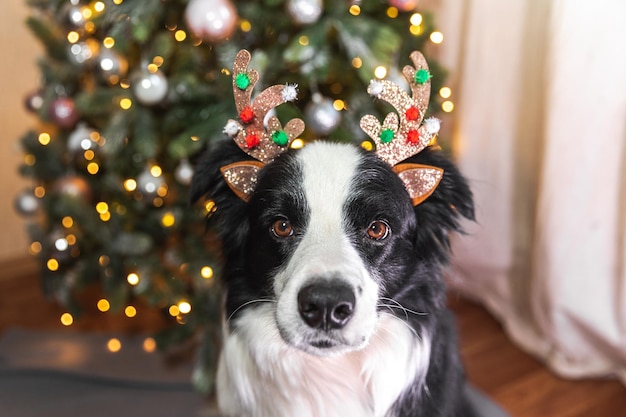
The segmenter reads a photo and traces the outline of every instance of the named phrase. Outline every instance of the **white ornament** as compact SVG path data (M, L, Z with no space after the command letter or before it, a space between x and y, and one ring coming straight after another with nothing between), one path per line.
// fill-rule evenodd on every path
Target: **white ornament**
M176 169L174 175L178 182L184 185L190 185L194 172L193 168L187 159L183 159Z
M148 105L152 105L160 103L166 96L168 91L168 81L164 74L159 70L153 73L147 70L145 70L134 76L133 91L138 100L143 104Z
M199 37L210 42L222 41L229 37L234 31L236 27L238 19L237 10L230 0L191 0L187 6L185 13L185 19L189 27L194 34Z
M425 127L427 132L431 135L437 134L439 132L440 128L441 121L438 119L434 117L430 117L426 119L425 118L424 123L423 123Z
M289 0L287 4L287 9L296 24L311 24L317 22L323 11L323 0Z

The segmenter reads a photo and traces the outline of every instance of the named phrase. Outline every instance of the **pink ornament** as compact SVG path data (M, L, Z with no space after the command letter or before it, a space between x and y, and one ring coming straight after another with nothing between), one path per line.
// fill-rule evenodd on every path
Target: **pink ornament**
M191 0L187 6L185 13L185 18L188 26L195 35L209 42L218 42L224 40L233 34L237 24L238 18L237 10L230 0Z
M405 12L412 11L416 9L418 4L418 0L389 0L389 4L394 7L395 7L400 10Z
M53 101L50 108L50 116L55 124L63 128L70 128L75 126L80 117L73 100L71 98L61 97Z

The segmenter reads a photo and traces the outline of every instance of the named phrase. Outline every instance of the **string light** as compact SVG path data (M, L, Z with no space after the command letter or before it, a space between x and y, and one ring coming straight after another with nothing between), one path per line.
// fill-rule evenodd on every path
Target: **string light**
M76 236L72 234L68 234L65 239L66 239L69 245L74 245L76 242Z
M379 66L374 69L374 74L376 78L381 79L385 78L387 74L387 68L386 68L383 66Z
M96 204L96 210L100 215L109 211L109 208L108 203L101 201Z
M53 272L57 271L59 268L59 263L56 259L52 258L49 258L46 264L48 269Z
M373 144L369 141L365 141L361 142L361 147L367 151L372 151L373 149Z
M442 98L446 98L446 99L450 97L452 93L450 88L444 86L439 90L439 94Z
M410 33L415 36L418 36L422 34L424 29L422 25L411 25L409 29Z
M430 38L431 41L436 44L439 44L443 42L443 35L441 32L437 31L431 33Z
M240 27L241 31L246 33L251 31L252 27L250 21L243 19L240 23Z
M36 161L36 157L32 154L26 154L24 157L24 163L29 166L31 166L35 165Z
M54 245L57 250L62 252L68 249L69 245L68 241L64 238L58 238L60 239L56 239Z
M34 195L39 198L43 198L45 196L46 192L44 187L42 186L38 186L34 188Z
M419 26L423 21L423 16L419 13L415 13L413 14L412 14L409 20L411 24L415 26Z
M386 13L388 17L394 19L398 17L399 13L398 9L395 7L392 6L387 9Z
M201 275L204 279L210 279L213 277L214 273L213 269L209 266L203 266L200 271Z
M107 350L108 350L113 353L117 352L121 349L122 345L119 339L115 338L111 338L107 343Z
M80 36L78 32L74 31L70 31L67 35L67 39L69 43L74 44L78 42L80 38Z
M132 106L132 100L128 98L122 98L120 101L119 105L121 109L126 110L130 109Z
M345 110L346 108L345 103L344 101L340 99L336 99L333 103L333 108L338 111Z
M359 57L354 57L351 62L352 66L356 69L358 69L362 67L362 59Z
M130 305L126 307L124 311L126 316L130 318L132 318L136 316L137 315L137 311L135 307L131 305Z
M180 313L180 311L178 305L171 305L168 310L169 314L174 317L178 316Z
M104 267L108 265L110 261L109 257L105 255L101 255L98 260L98 262L100 266Z
M354 4L352 5L351 5L349 9L349 13L354 16L356 16L360 15L361 11L361 9L359 5Z
M300 149L304 147L304 142L302 139L298 138L297 138L291 143L290 148L293 149Z
M166 212L162 217L161 222L164 227L172 227L175 223L176 219L172 212Z
M95 11L99 13L103 12L105 8L105 4L101 1L97 1L93 6L94 10Z
M72 227L74 222L72 217L70 216L64 216L61 222L64 227L66 228L70 228Z
M143 345L143 350L148 353L151 353L155 351L157 346L156 343L155 339L149 337L144 340Z
M448 100L447 100L442 103L442 109L443 111L448 113L453 111L454 107L454 103L452 101Z
M160 166L156 165L152 165L150 169L150 172L153 177L160 177L162 174L162 169Z
M130 285L135 286L139 284L140 278L138 274L134 272L127 274L127 281Z
M125 190L130 192L136 190L137 186L137 183L135 179L129 178L124 181L123 185L125 189Z
M158 56L158 55L154 57L152 63L158 67L162 66L164 62L164 58L162 56Z
M179 42L180 42L184 41L187 37L187 35L185 31L183 30L177 30L174 35L175 39Z
M61 323L65 326L70 326L73 324L74 320L73 316L69 313L65 312L67 313L63 313L60 318Z
M180 301L178 305L179 312L182 314L187 314L191 311L192 307L190 303L186 301Z
M110 303L108 300L104 299L100 299L97 303L97 307L99 311L104 312L106 312L110 310Z
M90 161L94 159L95 158L95 154L93 150L86 150L83 155L85 159L85 160Z
M299 44L303 46L307 46L309 43L309 38L307 36L303 35L301 36L300 36L298 40Z
M51 137L49 133L43 132L39 134L38 139L39 143L44 146L46 146L50 143L51 139Z
M115 42L114 38L110 37L105 37L103 41L103 46L108 49L112 48L115 44Z
M40 242L36 241L34 243L33 241L29 247L29 250L30 254L35 255L41 252L42 248L42 246Z

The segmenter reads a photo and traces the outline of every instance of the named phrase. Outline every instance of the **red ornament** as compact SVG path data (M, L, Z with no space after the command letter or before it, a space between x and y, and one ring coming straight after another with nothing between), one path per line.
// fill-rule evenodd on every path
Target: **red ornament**
M260 139L258 135L254 133L250 133L252 134L247 135L245 139L246 143L246 147L250 149L254 148L260 144Z
M413 144L418 144L420 141L419 133L418 130L412 129L407 132L407 134L406 138L408 143Z
M419 116L419 111L415 106L411 106L406 110L405 115L407 120L412 121L418 120Z
M50 116L54 123L63 128L72 128L79 121L80 116L75 106L74 101L70 98L62 97L52 101L50 109Z
M239 117L243 123L247 124L251 123L255 116L254 112L251 107L245 107L241 112L239 116Z

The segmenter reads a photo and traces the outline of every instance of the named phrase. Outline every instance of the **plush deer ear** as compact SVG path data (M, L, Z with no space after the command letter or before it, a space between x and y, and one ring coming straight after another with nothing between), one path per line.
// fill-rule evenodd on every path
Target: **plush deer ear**
M399 163L419 153L428 146L439 130L439 121L433 117L422 121L428 106L431 86L430 81L430 74L426 60L421 53L414 51L410 56L414 66L404 66L403 74L409 84L411 91L411 96L398 85L388 80L373 80L368 87L368 93L372 96L391 104L397 113L388 113L381 124L374 115L364 115L360 122L361 129L376 143L376 155L392 166L403 182L412 200L414 206L420 204L431 195L443 177L443 170L437 167L405 163Z
M414 206L418 205L428 198L433 193L443 177L443 169L433 166L410 163L401 163L392 168L402 181L411 199Z
M244 161L223 166L220 170L229 187L244 201L248 202L256 186L257 176L262 167L284 152L289 149L289 144L305 130L304 122L300 119L292 119L283 127L280 121L274 116L267 117L267 125L263 124L267 115L271 109L283 103L295 100L297 96L297 90L295 85L272 85L261 92L252 101L252 92L260 77L256 70L247 68L251 58L249 51L242 50L236 55L232 76L233 93L237 110L239 116L238 120L229 120L224 130L244 152L258 161Z

